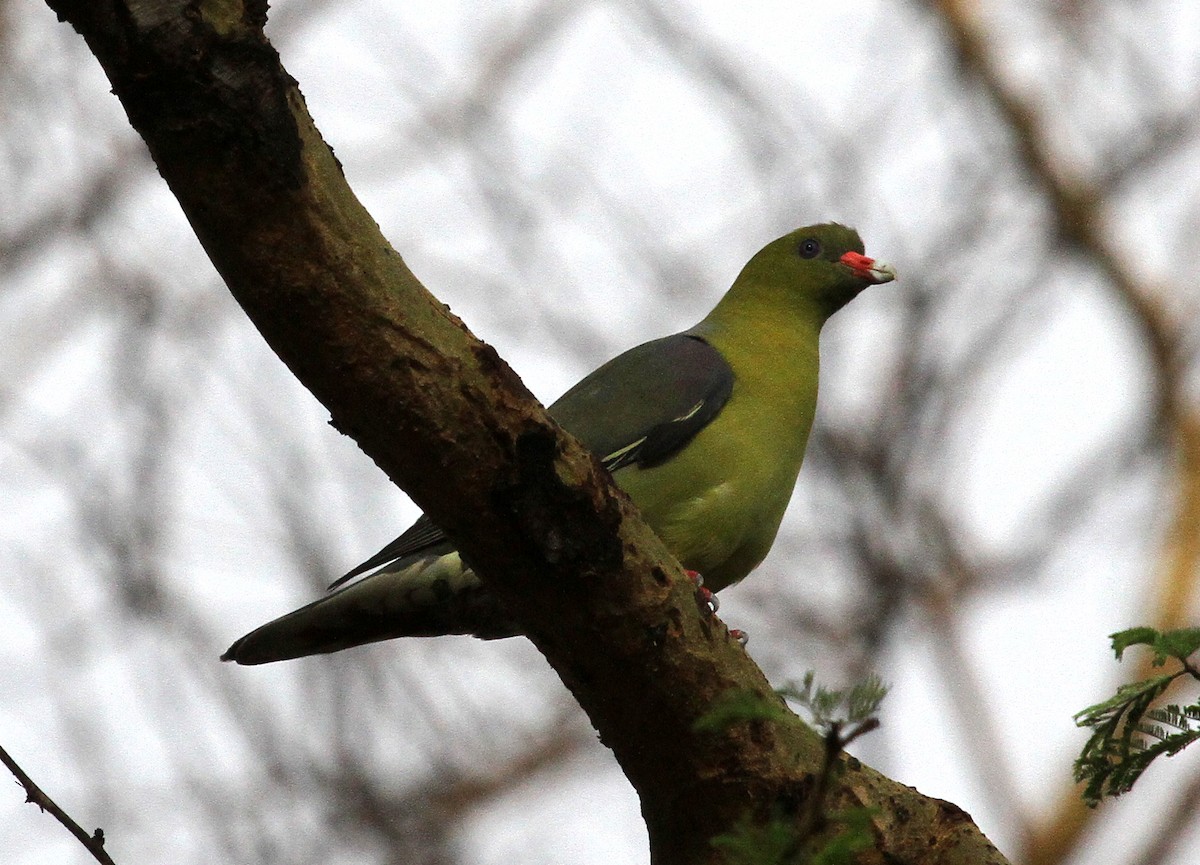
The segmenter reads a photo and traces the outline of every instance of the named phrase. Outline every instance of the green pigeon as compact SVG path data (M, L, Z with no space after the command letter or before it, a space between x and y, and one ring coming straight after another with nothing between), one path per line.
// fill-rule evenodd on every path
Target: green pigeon
M693 328L634 347L596 369L549 407L550 415L598 456L676 558L715 592L741 580L763 560L773 543L801 467L817 401L819 332L826 320L868 286L893 281L896 271L865 256L862 241L854 230L835 223L795 229L754 254L715 308ZM452 541L424 515L401 536L333 584L328 595L257 628L234 643L221 659L252 665L329 652L396 637L471 634L488 639L518 635L518 629L456 551Z

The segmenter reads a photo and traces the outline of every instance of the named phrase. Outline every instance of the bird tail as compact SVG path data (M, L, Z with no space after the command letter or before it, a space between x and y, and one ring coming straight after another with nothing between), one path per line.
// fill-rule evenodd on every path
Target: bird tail
M519 633L473 572L463 564L455 550L406 558L241 636L220 658L248 666L336 651L376 641L408 636L433 636L449 634L472 634L487 639L515 636Z

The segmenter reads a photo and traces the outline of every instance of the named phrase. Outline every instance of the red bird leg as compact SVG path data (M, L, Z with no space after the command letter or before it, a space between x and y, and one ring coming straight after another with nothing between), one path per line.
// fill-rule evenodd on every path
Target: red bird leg
M715 614L719 608L719 602L716 596L703 585L703 578L701 574L692 570L685 570L685 574L694 585L697 599L711 614Z
M703 576L698 572L689 569L684 572L694 587L697 601L714 616L720 606L716 595L703 586ZM746 631L739 629L729 629L728 634L744 648L748 643L749 637Z

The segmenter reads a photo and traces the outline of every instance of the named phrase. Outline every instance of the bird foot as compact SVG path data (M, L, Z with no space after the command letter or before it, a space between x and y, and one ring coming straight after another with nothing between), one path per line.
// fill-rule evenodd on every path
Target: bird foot
M719 608L719 600L713 592L704 587L702 574L692 570L685 570L685 574L694 587L697 600L703 609L707 610L710 617L714 617ZM729 629L728 634L744 648L748 643L749 637L746 631L738 629Z

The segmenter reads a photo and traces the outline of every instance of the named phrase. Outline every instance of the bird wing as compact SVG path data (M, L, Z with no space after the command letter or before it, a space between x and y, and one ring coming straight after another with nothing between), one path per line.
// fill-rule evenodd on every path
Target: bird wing
M666 462L716 417L731 395L735 375L721 354L701 338L687 334L677 334L648 342L629 350L595 370L549 407L550 415L601 459L608 470L614 472L631 464L645 469Z
M688 334L677 334L648 342L629 350L593 371L548 408L549 415L599 457L610 473L629 466L649 468L666 462L717 416L732 395L734 372L720 353L701 338ZM446 543L449 538L424 514L407 531L329 586L331 590L363 573Z
M330 584L329 589L335 589L357 576L377 568L381 568L399 559L418 553L426 552L439 545L447 543L448 537L423 513L407 530L372 556Z

